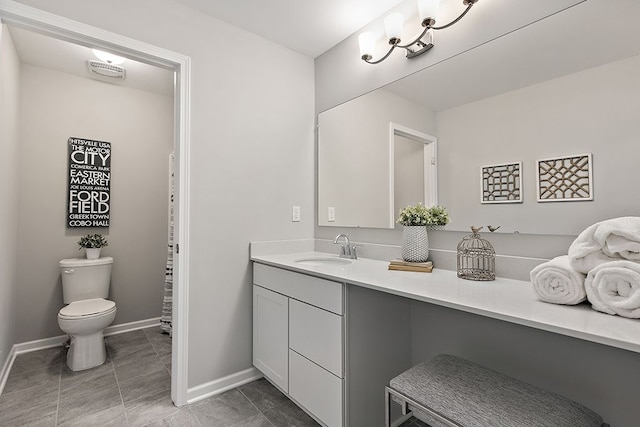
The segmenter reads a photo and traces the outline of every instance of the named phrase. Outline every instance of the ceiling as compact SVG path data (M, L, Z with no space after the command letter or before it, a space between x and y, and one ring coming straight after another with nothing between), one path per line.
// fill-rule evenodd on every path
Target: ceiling
M382 14L404 0L234 0L174 0L185 5L267 39L313 58L317 57Z
M403 0L244 0L222 1L198 0L174 0L187 6L313 58L323 53L353 33ZM96 59L90 48L78 45L12 26L10 30L18 55L23 63L55 70L83 77L89 77L110 83L169 96L173 96L173 72L165 69L128 59L122 65L126 70L126 79L122 80L98 76L88 70L87 60Z
M126 78L122 80L98 76L90 72L87 65L87 61L97 59L90 48L74 44L27 30L11 26L10 31L18 56L23 63L55 70L83 77L90 77L110 83L169 96L173 96L173 71L127 59L121 66L126 69Z

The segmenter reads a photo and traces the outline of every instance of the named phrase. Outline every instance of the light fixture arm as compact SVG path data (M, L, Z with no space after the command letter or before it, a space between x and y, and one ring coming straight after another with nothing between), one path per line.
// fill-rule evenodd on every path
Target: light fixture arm
M396 47L405 47L403 46L398 46L399 39L394 39L394 43L390 42L391 47L390 47L388 51L383 57L378 60L374 61L371 61L371 57L369 56L362 56L362 59L366 62L373 65L377 64L383 61L390 56L390 54L394 51Z
M420 55L431 49L434 45L430 42L426 43L422 40L429 30L438 30L445 29L455 24L461 20L478 1L479 0L463 0L463 3L466 7L464 11L456 18L447 24L440 26L434 26L436 20L430 16L421 22L424 29L420 35L412 41L406 44L400 44L400 39L396 38L389 39L390 48L386 54L381 58L379 60L373 61L371 55L363 55L361 59L370 64L377 64L387 59L396 48L402 48L407 51L406 56L408 58L412 58Z
M434 30L438 30L445 29L455 24L463 18L468 12L471 8L478 0L463 0L463 4L467 6L465 10L455 19L449 23L445 25L437 27L430 27ZM424 26L424 21L423 24Z

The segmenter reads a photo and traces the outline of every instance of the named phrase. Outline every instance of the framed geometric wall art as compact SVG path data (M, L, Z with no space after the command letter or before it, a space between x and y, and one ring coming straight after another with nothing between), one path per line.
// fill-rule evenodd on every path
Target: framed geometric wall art
M481 203L485 204L506 203L522 203L522 179L521 175L522 169L522 162L513 162L500 164L483 166L481 168Z
M572 201L586 201L593 200L592 167L592 157L591 153L537 160L537 202Z

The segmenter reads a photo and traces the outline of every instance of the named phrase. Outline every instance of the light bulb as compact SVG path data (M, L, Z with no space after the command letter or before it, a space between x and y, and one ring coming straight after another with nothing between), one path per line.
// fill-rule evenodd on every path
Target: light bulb
M437 12L439 5L439 0L417 0L417 3L421 22L428 18L431 18L435 20Z
M93 53L96 57L102 61L107 63L116 65L121 64L126 60L126 58L119 56L106 52L95 49L92 49Z
M376 40L374 34L370 32L366 32L359 35L359 42L360 52L361 58L367 58L372 59L375 47L375 42Z
M394 13L387 16L384 20L385 31L390 44L392 44L395 42L399 42L401 38L404 21L403 15L399 13Z

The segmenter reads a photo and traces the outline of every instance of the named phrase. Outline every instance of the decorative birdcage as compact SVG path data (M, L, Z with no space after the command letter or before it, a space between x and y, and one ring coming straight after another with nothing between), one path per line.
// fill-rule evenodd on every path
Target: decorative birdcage
M495 251L491 243L485 239L481 238L479 232L483 227L478 228L471 226L472 234L465 236L457 247L457 276L463 279L482 281L489 281L495 279Z

